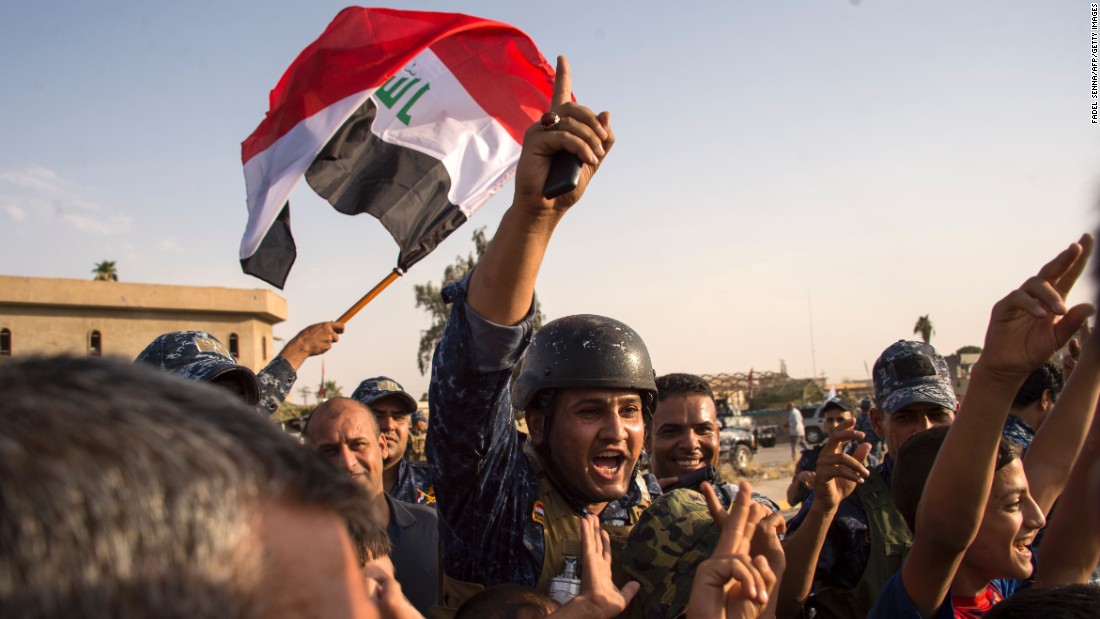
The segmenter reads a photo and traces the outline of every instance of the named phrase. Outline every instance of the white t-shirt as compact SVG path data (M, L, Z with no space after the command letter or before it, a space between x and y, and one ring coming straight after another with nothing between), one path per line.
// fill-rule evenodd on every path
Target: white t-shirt
M804 431L803 418L801 412L796 408L792 408L789 412L789 426L788 431L791 436L800 436L804 435Z

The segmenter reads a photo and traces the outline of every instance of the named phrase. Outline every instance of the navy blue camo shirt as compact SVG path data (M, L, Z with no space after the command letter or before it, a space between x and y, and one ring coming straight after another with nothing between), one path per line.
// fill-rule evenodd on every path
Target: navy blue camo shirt
M435 502L430 473L427 463L421 462L411 462L403 458L398 463L398 470L397 479L393 488L386 492L393 498L403 502L430 505L434 507Z
M269 416L273 415L289 393L297 378L296 372L289 362L282 357L278 355L257 374L260 396L260 401L257 408L263 413Z
M830 526L816 566L813 591L817 592L824 583L851 590L858 584L869 562L871 546L868 519L859 496L854 492L841 502ZM805 500L799 512L788 521L787 536L792 535L801 525L809 513L815 495L811 492ZM890 485L893 463L892 458L888 455L881 464L873 468Z
M538 583L544 556L544 541L540 514L535 514L538 497L538 481L522 448L525 437L515 428L509 388L511 371L530 341L533 329L533 311L515 327L504 327L488 322L466 305L468 278L444 288L443 299L452 305L451 313L434 355L429 393L431 408L426 449L439 519L442 569L450 578L490 586L508 582L533 587ZM617 524L644 495L638 483L633 483L629 495L608 505L600 515L603 522Z

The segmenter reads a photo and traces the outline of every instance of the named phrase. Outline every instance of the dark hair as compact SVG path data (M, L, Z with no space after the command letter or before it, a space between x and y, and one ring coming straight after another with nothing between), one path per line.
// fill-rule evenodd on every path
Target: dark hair
M1029 374L1015 396L1011 407L1015 409L1025 408L1040 400L1045 390L1050 390L1052 397L1058 397L1064 386L1064 376L1061 368L1049 361Z
M561 606L558 602L547 596L538 593L533 589L515 584L502 584L486 588L464 601L457 610L453 619L515 619L520 616L520 612L526 610L532 611L545 617Z
M668 397L676 395L705 395L714 400L713 391L707 382L700 376L683 373L673 373L658 377L656 381L658 401L663 401Z
M363 534L362 539L363 554L358 558L361 566L370 561L377 560L384 557L391 557L393 550L393 543L386 530L380 522L370 521Z
M224 389L182 378L141 365L98 359L63 357L30 357L0 364L0 545L0 617L120 616L180 618L261 616L271 610L270 600L257 599L257 590L267 574L263 557L246 551L256 539L255 518L262 509L277 504L322 508L343 518L354 541L369 528L369 498L352 480L334 473L322 460Z
M950 430L950 426L942 426L919 432L908 438L897 452L895 468L892 474L891 487L894 503L911 530L915 532L916 516L920 499L938 453ZM999 470L1021 456L1021 447L1001 436L995 463L995 470Z
M989 612L984 615L985 619L1031 619L1035 617L1043 617L1047 619L1091 619L1095 617L1100 606L1100 587L1089 584L1072 584L1050 587L1032 587L1021 591L994 606Z

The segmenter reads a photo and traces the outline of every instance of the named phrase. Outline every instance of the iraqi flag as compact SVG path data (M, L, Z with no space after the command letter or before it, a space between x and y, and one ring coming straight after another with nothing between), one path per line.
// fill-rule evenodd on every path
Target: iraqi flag
M405 270L429 253L513 176L525 132L550 106L555 73L526 34L509 25L466 15L353 7L341 11L322 35L298 55L271 93L268 115L241 145L249 214L239 253L243 270L282 289L297 252L290 228L289 195L304 176L311 187L339 211L350 215L366 213L379 219L399 245L398 267Z

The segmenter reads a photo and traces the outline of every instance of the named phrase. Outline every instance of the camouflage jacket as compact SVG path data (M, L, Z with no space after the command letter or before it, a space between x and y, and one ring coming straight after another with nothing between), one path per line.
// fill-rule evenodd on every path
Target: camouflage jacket
M817 591L823 584L837 586L847 590L855 589L868 565L871 545L867 514L858 495L853 493L842 501L837 510L818 558L814 579L813 591ZM787 537L796 532L809 513L814 497L812 491L804 501L798 513L788 521ZM888 484L891 479L893 464L892 458L888 455L881 464L873 468Z
M1035 436L1035 430L1030 427L1024 420L1014 414L1008 414L1003 431L1003 436L1017 444L1026 452Z
M424 504L434 506L435 500L430 473L426 464L421 462L411 462L404 458L398 462L398 475L394 487L387 492L391 497L401 502Z
M442 570L449 578L490 586L508 582L535 588L539 581L544 555L544 541L540 525L538 478L522 449L525 437L516 430L508 383L514 366L531 340L533 319L531 311L516 327L502 327L488 322L465 305L467 279L448 286L442 293L445 301L454 305L434 356L429 394L433 413L430 418L426 451L439 513ZM642 499L639 480L635 480L628 495L606 507L600 516L602 522L613 524Z
M261 412L269 416L273 415L281 404L285 400L296 380L297 376L295 371L288 361L278 355L273 360L257 374L260 394L260 401L257 408Z

